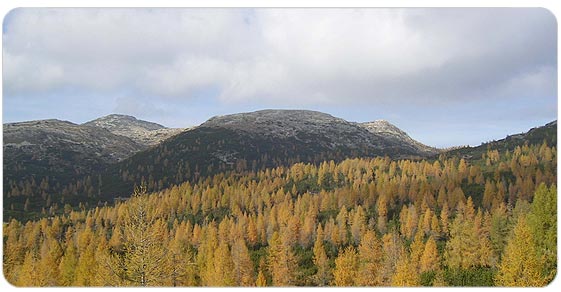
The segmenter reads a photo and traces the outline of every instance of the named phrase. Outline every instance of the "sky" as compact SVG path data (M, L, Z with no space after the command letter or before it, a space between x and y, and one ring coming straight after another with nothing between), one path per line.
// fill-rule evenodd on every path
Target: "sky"
M19 8L8 12L3 21L3 77L2 105L3 123L52 118L81 123L112 113L126 114L171 127L184 127L198 125L213 116L264 109L305 109L321 111L350 121L361 122L385 119L407 132L413 138L427 145L441 147L479 144L521 132L557 119L557 23L554 15L544 8L515 8L293 9L228 9L66 8Z

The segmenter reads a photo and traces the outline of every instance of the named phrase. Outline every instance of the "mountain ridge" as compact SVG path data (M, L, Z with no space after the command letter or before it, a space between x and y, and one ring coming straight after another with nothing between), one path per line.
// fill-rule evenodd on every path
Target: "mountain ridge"
M197 181L221 172L244 173L302 162L315 164L330 160L339 161L349 158L386 156L392 159L434 159L442 150L427 146L413 139L397 127L386 121L378 120L362 123L351 122L320 112L301 110L264 110L254 112L212 117L200 125L175 134L152 146L135 142L131 138L114 134L105 127L92 125L80 125L70 122L53 119L4 124L4 210L13 209L4 218L33 214L23 210L26 204L36 212L56 204L60 207L66 204L112 202L115 197L128 196L135 185L146 184L150 190L159 190L188 181ZM540 144L545 136L548 143L556 142L556 120L542 127L533 128L525 134L516 134L505 138L509 146L522 144L526 141ZM486 146L475 149L464 148L447 151L443 154L478 157ZM107 151L110 142L122 143L124 154L107 156ZM19 137L13 135L17 128L23 126L30 128L56 126L49 131L29 130ZM134 122L135 117L115 115L108 118ZM76 133L81 134L73 138L59 135ZM48 150L32 153L39 145ZM153 129L146 132L157 132L163 129ZM55 144L46 147L54 138ZM159 124L147 122L149 126Z
M114 134L127 137L138 143L148 147L156 145L162 141L185 130L184 128L168 128L156 123L137 119L136 117L128 115L116 114L111 114L80 124L83 126L102 128L108 130Z

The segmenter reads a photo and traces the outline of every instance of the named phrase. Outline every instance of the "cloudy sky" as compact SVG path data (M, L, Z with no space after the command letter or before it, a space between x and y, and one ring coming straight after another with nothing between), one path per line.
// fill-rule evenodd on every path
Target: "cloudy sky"
M111 113L129 114L171 127L182 127L200 124L212 116L270 108L312 109L357 122L386 119L409 133L414 138L431 146L475 145L544 124L557 118L557 25L554 15L547 10L538 8L450 9L26 9L13 10L5 17L3 25L3 122L55 118L80 123Z

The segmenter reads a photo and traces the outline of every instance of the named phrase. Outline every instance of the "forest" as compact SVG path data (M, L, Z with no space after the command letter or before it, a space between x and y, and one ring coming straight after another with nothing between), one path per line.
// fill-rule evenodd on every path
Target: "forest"
M347 159L340 162L298 163L255 171L221 173L176 185L158 192L150 192L142 185L137 187L130 199L90 209L76 210L68 208L61 214L23 222L14 219L4 223L4 277L15 286L505 286L545 286L554 279L557 269L557 165L556 148L543 144L518 146L512 151L488 150L479 157L470 160L443 154L432 160L393 160L387 157Z

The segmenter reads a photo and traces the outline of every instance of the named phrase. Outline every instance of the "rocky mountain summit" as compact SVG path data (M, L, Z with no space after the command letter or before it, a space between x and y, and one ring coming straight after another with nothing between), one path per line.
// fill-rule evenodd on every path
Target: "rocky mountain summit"
M48 154L56 155L73 154L82 156L88 159L98 159L104 162L109 163L121 160L141 150L144 147L129 138L123 136L114 134L107 130L99 128L86 127L69 122L53 119L43 120L3 124L3 131L5 159L10 159L12 152L17 151L31 155L37 160L50 159L55 159Z
M130 138L132 140L146 147L156 145L162 141L185 130L181 128L167 128L159 124L151 122L140 120L132 116L117 114L112 114L81 124L84 126L95 127L105 129L114 134Z
M425 145L413 139L406 133L394 125L385 120L374 120L376 121L360 123L358 125L366 129L370 132L384 137L389 140L393 140L397 143L402 143L403 145L407 145L415 149L421 153L431 154L435 154L440 151L436 148Z
M401 130L388 122L380 120L367 123L359 123L351 122L321 112L305 110L263 110L254 112L214 117L203 123L200 127L223 128L244 132L254 136L285 139L292 137L300 141L308 143L316 143L322 146L333 149L343 147L354 149L359 148L393 149L392 151L398 154L418 155L422 156L436 154L438 150L414 140ZM394 153L387 153L393 156Z

